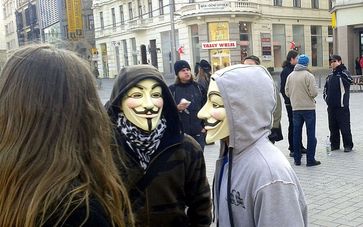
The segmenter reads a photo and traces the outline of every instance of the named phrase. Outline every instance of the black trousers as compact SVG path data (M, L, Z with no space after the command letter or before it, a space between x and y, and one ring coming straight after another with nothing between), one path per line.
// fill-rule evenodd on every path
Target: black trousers
M328 120L330 133L330 137L331 147L333 150L341 148L340 147L340 133L342 134L343 144L344 148L353 148L353 144L351 131L350 120L350 111L349 107L342 107L332 108L328 107L327 112L328 110Z
M293 114L292 106L291 105L287 105L285 104L286 109L288 117L289 124L288 129L288 136L289 148L287 148L291 151L289 152L293 152L294 151L293 146ZM300 140L301 148L304 148L301 141Z

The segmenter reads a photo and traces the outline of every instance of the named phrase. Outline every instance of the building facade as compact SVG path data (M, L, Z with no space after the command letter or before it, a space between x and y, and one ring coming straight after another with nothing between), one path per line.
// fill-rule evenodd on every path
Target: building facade
M252 54L260 57L264 66L280 70L287 53L291 49L295 49L312 57L311 66L317 68L328 67L328 57L333 47L332 40L331 18L328 1L311 0L307 1L295 0L284 1L280 0L251 0L211 1L185 0L175 1L175 9L174 16L169 14L170 5L168 0L135 0L131 1L101 0L95 0L93 6L95 21L95 34L97 53L94 57L98 62L100 74L106 77L114 77L123 66L145 63L152 64L167 76L173 76L171 57L172 41L175 36L177 58L184 59L193 64L203 59L209 60L214 71L232 64L240 63L245 57ZM174 35L171 31L171 20L174 24L175 30Z
M6 60L7 52L6 50L6 46L5 35L2 34L5 34L4 17L4 11L3 4L0 4L0 40L0 71L1 71L3 67Z
M355 59L358 57L363 56L363 0L333 0L332 3L331 10L333 21L334 27L333 31L334 47L334 53L341 55L343 62L347 66L351 73L355 74Z
M5 38L4 42L6 46L7 53L9 54L12 50L17 48L18 46L17 30L16 25L15 11L16 7L16 1L14 0L2 0L2 4L3 10L2 9L3 14L3 18L4 34L4 39Z

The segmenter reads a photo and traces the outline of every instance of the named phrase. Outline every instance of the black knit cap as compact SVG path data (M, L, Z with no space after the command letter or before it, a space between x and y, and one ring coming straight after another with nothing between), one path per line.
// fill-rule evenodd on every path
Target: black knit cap
M188 62L184 60L180 60L176 61L174 65L175 75L177 76L179 72L180 71L185 68L189 68L187 69L191 70L190 66Z
M199 64L202 69L206 72L209 73L211 70L211 66L209 62L203 59L204 60L201 60Z

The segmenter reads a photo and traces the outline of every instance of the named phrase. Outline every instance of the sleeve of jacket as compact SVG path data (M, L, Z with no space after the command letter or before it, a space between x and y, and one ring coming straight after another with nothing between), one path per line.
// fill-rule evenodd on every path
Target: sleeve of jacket
M285 88L288 76L287 78L287 76L285 70L283 70L280 75L280 81L281 79L280 86L280 91L283 96L284 99L289 97L286 96L285 89Z
M289 88L289 81L290 77L288 78L287 78L285 86L285 90L284 88L285 92L286 97L290 97Z
M185 187L186 195L186 202L188 207L187 214L189 218L191 226L196 227L203 227L210 226L211 220L211 195L210 188L206 174L206 168L203 153L199 145L194 140L190 140L185 148L189 150L185 151L189 154L186 162L186 183Z
M326 79L326 80L323 91L323 98L325 101L326 102L327 102L328 88L329 75Z
M305 202L300 195L296 185L292 183L279 181L266 186L258 191L255 198L254 217L256 226L286 226L303 227L308 225L307 220L307 207Z
M346 71L344 71L341 73L341 77L343 81L344 85L351 85L353 83L353 79L348 71L344 70Z
M308 83L309 96L313 98L315 98L318 94L317 88L314 75L310 74L309 78Z

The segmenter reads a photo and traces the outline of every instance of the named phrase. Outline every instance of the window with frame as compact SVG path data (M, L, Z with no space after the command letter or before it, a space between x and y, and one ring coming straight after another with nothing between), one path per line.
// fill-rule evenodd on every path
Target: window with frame
M87 24L88 31L89 30L93 30L94 28L94 19L93 14L89 14L91 15L87 15L87 20L86 18Z
M103 12L101 12L99 14L100 20L100 24L102 31L104 28L104 21Z
M133 15L132 2L129 2L128 5L129 15L129 19L132 20L133 19Z
M152 18L153 16L152 1L153 0L148 0L148 12L149 18Z
M163 0L159 0L159 13L160 15L164 15L164 11Z
M282 0L274 0L274 6L282 6Z
M142 11L142 6L140 0L138 0L137 3L138 10L138 14L139 18L142 18L143 14Z
M241 61L245 61L244 60L247 56L252 54L252 40L251 23L249 22L239 22L239 26L240 42L241 60Z
M130 40L132 49L132 53L133 65L137 65L138 62L136 61L138 60L137 57L136 41L136 39L135 38L131 38Z
M112 21L112 25L115 29L116 25L116 19L115 8L111 8Z
M312 26L310 27L311 31L311 52L312 54L311 59L312 66L322 66L323 53L322 48L322 26Z
M311 7L314 9L319 9L319 0L311 0Z
M124 25L125 21L124 14L123 5L121 5L119 6L120 16L120 24L123 25Z
M293 0L293 7L301 8L301 0Z

